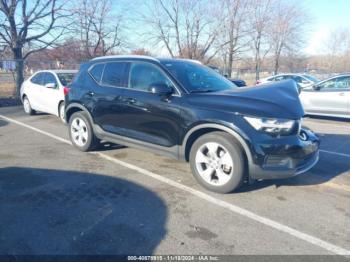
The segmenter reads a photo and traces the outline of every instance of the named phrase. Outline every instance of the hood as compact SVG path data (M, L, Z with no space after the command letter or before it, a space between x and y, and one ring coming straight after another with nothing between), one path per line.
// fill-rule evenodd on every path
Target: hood
M209 107L217 110L248 115L252 116L274 118L299 119L305 115L304 111L300 101L297 86L293 80L288 80L284 81L274 82L251 87L210 93L200 93L192 94L189 98L189 102L194 105L200 107L207 108Z

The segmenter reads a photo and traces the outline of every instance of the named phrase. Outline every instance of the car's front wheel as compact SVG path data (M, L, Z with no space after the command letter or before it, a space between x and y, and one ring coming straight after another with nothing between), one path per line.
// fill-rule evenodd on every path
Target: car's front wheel
M92 127L90 122L85 112L80 111L75 113L70 117L69 122L69 131L70 139L73 145L80 150L86 152L84 151L89 151L94 149L98 146L99 142L99 139L94 135Z
M32 109L31 105L27 96L26 95L23 99L23 106L25 113L31 115L35 114L35 110Z
M190 152L190 163L193 175L199 183L209 190L220 193L228 193L233 191L241 185L244 179L244 167L245 165L243 153L239 145L234 140L231 135L224 132L212 132L197 139L193 145Z

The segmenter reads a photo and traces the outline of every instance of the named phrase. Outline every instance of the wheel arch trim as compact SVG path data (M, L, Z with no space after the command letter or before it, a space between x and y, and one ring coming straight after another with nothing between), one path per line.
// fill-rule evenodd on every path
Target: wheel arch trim
M70 103L65 109L65 117L67 122L69 123L67 115L68 112L74 108L79 108L80 110L85 112L86 113L87 113L88 118L91 124L94 124L94 122L92 118L90 113L86 107L78 103Z
M208 123L204 123L206 124L200 124L195 126L188 131L185 136L179 150L180 158L185 158L186 151L186 147L188 140L193 133L199 130L209 128L216 129L227 132L231 135L239 142L243 149L245 154L247 157L248 163L252 163L253 159L251 151L249 146L245 140L243 139L244 135L240 134L243 133L236 130L240 130L236 127L235 130L224 125L220 124Z

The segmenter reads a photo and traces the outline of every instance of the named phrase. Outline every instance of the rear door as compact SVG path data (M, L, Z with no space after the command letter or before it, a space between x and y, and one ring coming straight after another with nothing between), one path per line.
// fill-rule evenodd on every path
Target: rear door
M123 134L119 124L122 121L124 108L121 102L122 96L127 86L128 70L129 66L128 62L117 61L115 62L106 62L93 65L89 70L90 76L98 83L93 90L87 90L86 99L88 104L90 100L94 107L91 113L92 113L95 123L97 124L105 131L116 134L121 135Z
M311 90L307 92L307 105L305 108L308 112L313 113L329 114L340 115L349 115L350 83L350 76L341 76L323 82L318 85L319 90Z

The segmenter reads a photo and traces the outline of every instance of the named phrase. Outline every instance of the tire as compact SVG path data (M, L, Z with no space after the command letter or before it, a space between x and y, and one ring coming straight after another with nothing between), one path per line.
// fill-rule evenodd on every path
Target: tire
M61 101L58 108L58 112L59 118L60 118L62 122L66 123L65 116L65 111L64 113L65 108L65 104L62 100L62 103Z
M76 148L83 152L90 151L94 149L98 146L100 141L99 140L95 135L92 128L91 124L85 112L81 111L77 111L79 112L76 112L70 117L69 122L69 136L72 143Z
M26 114L31 115L33 115L37 112L31 108L31 105L27 96L24 96L23 101L23 107Z
M241 186L244 180L244 174L245 160L243 152L238 143L234 141L234 140L230 134L223 132L213 132L202 136L197 139L192 146L190 152L190 164L192 172L195 178L202 186L211 191L219 193L228 193L233 191Z

